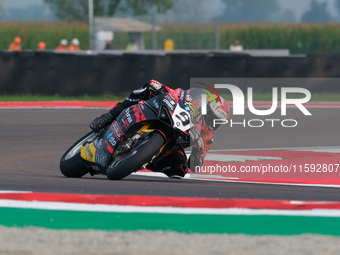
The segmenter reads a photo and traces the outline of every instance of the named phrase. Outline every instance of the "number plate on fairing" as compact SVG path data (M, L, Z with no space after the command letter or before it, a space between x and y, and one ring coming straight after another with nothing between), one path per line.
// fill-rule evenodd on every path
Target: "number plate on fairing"
M191 128L191 124L190 109L186 110L179 106L181 105L177 104L172 116L174 123L174 128L176 128L184 132Z

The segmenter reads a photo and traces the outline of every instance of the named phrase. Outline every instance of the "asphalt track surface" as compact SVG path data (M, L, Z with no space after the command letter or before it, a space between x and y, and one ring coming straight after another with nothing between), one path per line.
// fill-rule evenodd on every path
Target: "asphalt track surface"
M106 111L105 109L0 109L1 122L0 127L0 190L12 190L46 192L121 195L141 195L164 196L193 197L228 198L286 199L291 200L313 200L340 201L340 190L336 188L258 184L232 183L186 179L178 180L163 178L139 176L131 176L119 181L110 181L104 176L98 176L92 177L88 175L80 179L72 179L62 176L59 170L59 160L63 153L77 140L89 131L88 123L94 118ZM313 116L305 116L297 109L290 108L288 112L289 119L296 119L299 124L294 128L285 128L278 125L272 128L270 123L261 128L239 127L226 125L216 133L216 143L212 149L243 149L266 148L330 146L339 146L340 114L340 108L309 108ZM263 117L260 118L247 113L241 117L230 117L235 121L240 121L252 119L267 119ZM279 110L269 118L276 119L286 119L287 117L281 116Z

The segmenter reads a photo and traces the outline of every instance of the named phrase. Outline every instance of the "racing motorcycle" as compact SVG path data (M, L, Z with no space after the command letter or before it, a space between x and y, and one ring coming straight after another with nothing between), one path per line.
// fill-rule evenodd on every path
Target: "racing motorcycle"
M191 104L192 98L188 93L183 91L180 96L176 99L170 94L164 93L145 101L139 103L125 109L111 125L97 133L91 132L87 134L79 140L65 152L60 161L60 170L65 177L79 178L89 173L92 175L101 174L105 175L112 180L119 180L124 178L132 173L145 168L150 164L155 164L172 151L177 151L181 150L185 156L184 149L190 146L190 128L193 124L194 112L198 110Z

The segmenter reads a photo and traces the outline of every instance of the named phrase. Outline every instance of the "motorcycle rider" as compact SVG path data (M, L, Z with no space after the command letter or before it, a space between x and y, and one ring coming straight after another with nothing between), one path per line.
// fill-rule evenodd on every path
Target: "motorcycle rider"
M198 121L190 130L190 134L193 146L191 155L187 163L182 150L165 155L162 160L161 160L155 164L148 164L147 169L157 172L161 172L170 177L184 177L188 170L189 167L194 173L197 166L202 166L204 159L214 142L214 132L222 125L214 125L213 120L216 119L226 119L229 115L229 109L228 104L225 99L219 97L220 102L216 102L215 98L210 97L207 101L207 115L197 117ZM185 90L179 88L174 90L162 84L155 80L150 80L141 88L132 92L125 100L117 104L108 112L95 119L90 123L90 127L94 132L98 132L104 128L112 124L115 119L120 115L123 110L133 105L135 105L158 95L161 93L168 93L174 98L178 98L185 93ZM193 98L188 99L194 103Z

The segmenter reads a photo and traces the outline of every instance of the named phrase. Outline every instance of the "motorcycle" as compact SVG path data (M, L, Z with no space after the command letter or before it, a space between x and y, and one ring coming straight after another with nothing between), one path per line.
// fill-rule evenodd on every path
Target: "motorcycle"
M193 121L197 110L193 104L191 103L192 99L190 95L183 91L180 97L176 99L169 93L163 93L155 97L132 106L125 109L111 125L98 133L90 132L80 139L65 152L60 161L60 169L62 174L67 177L76 178L80 178L88 173L92 175L101 174L105 175L111 180L119 180L124 178L132 173L145 168L150 164L155 164L169 153L181 150L186 158L184 148L190 147L190 129L193 125Z

